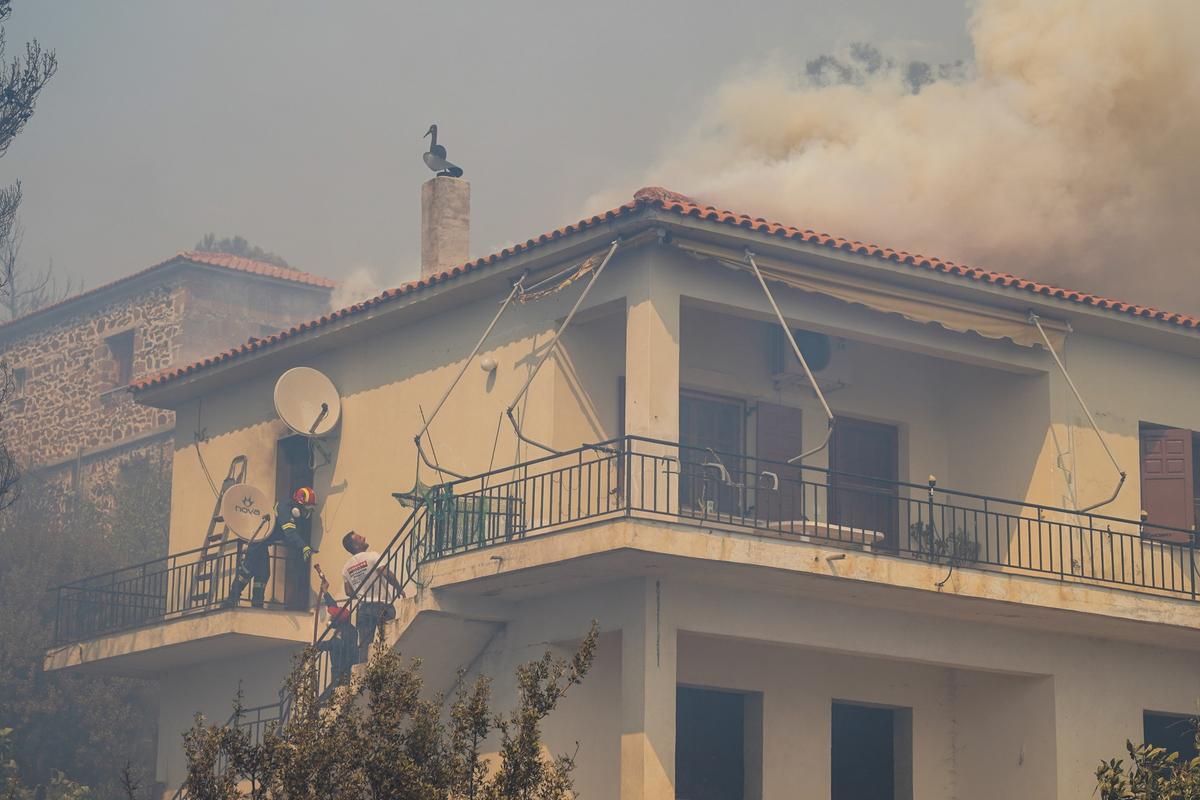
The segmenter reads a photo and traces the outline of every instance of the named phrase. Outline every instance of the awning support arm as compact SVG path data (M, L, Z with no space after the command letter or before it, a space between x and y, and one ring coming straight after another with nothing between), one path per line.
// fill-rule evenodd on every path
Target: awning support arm
M562 454L560 451L530 438L522 431L521 426L515 416L514 411L544 363L554 351L563 333L570 324L621 242L620 236L612 242L607 253L583 290L561 325L557 330L530 372L520 389L506 409L505 413L513 427L518 439L553 454Z
M460 368L456 376L446 389L421 429L414 439L419 456L426 465L438 472L461 479L465 476L430 462L422 447L422 439L454 389L458 384L502 316L515 298L524 291L523 285L528 273L523 273L514 283L509 294Z
M1091 426L1118 475L1119 479L1115 488L1111 495L1106 499L1083 508L1076 509L1077 513L1087 513L1112 502L1117 498L1127 478L1127 474L1120 466L1087 405L1066 369L1064 364L1052 345L1041 323L1040 319L1034 312L1029 311L1029 320L1037 329L1046 347L1086 416Z
M745 253L746 260L752 268L798 361L818 400L827 419L828 425L826 433L821 442L815 447L789 459L787 463L791 464L800 463L805 459L825 449L831 440L835 423L835 417L820 387L795 339L792 331L781 312L755 260L753 252L747 249Z

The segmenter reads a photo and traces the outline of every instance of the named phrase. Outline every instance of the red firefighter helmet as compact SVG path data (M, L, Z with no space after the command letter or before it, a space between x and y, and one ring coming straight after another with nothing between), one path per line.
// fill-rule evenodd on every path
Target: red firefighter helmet
M316 496L314 490L309 487L300 487L294 492L292 497L293 501L300 505L307 506L313 506L316 502Z

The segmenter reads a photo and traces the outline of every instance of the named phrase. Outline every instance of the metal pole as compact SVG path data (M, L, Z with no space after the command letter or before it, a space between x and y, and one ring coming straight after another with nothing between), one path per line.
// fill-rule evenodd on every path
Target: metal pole
M523 283L527 276L523 273L514 284L509 294L464 362L458 373L443 394L435 406L431 414L415 438L419 441L424 435L473 360L512 301L523 289Z
M1037 329L1045 345L1085 414L1091 426L1119 476L1119 480L1112 494L1106 499L1077 510L1077 513L1086 513L1112 502L1116 499L1127 478L1127 473L1121 468L1087 405L1066 369L1064 364L1053 347L1038 317L1034 312L1030 311L1029 320Z
M537 361L521 387L507 408L505 412L519 439L554 454L560 454L561 452L526 436L514 415L514 410L545 362L553 352L560 338L569 325L622 241L619 237L612 242L607 253L562 323Z
M835 417L808 364L774 298L755 260L753 252L747 249L745 253L748 262L752 268L801 366L828 420L827 432L819 445L788 460L789 464L801 462L806 458L824 449L830 443L835 422Z

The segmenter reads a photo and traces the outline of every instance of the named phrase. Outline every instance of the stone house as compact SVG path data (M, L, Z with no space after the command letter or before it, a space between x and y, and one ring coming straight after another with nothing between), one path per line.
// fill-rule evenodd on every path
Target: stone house
M213 502L196 450L212 465L246 457L250 483L277 497L304 468L321 502L312 525L313 560L335 580L348 560L341 539L349 529L364 535L406 590L384 635L399 652L422 657L429 691L452 690L459 670L493 676L497 708L515 704L514 668L552 647L568 653L594 618L601 631L594 668L546 724L549 752L577 752L579 794L607 800L776 800L782 798L927 800L1094 797L1097 761L1122 753L1127 738L1186 749L1200 687L1200 573L1195 562L1196 463L1200 438L1200 319L752 218L660 189L644 189L618 207L474 260L466 258L465 181L437 176L424 191L426 227L460 232L425 247L421 279L288 330L134 382L144 413L177 413L170 546L174 559L60 587L56 641L45 668L160 677L158 779L178 798L185 768L180 736L198 712L220 721L241 686L247 730L254 737L287 712L277 692L296 652L320 633L308 574L260 607L217 581L234 563L195 555ZM338 427L318 443L327 456L309 461L305 438L279 418L271 401L278 377L300 366L321 371L337 389ZM338 673L330 657L321 663L324 691ZM207 590L191 590L203 568Z
M103 490L130 459L148 459L169 482L175 415L170 411L150 408L133 402L127 387L133 378L191 361L236 343L272 333L327 310L334 282L320 276L226 254L182 252L168 260L0 325L0 358L11 371L12 386L3 417L8 444L26 475L59 485L71 493L86 492L102 506L106 501Z

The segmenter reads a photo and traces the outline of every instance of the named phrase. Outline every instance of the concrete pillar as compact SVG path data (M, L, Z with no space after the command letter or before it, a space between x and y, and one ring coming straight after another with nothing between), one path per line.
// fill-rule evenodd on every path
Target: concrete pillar
M632 264L631 287L627 299L625 395L625 433L678 442L679 428L680 322L680 304L679 285L659 259L664 256L657 247Z
M673 275L669 264L662 263L662 248L653 248L632 264L631 286L627 299L625 393L624 408L625 433L671 442L679 441L680 321L679 278ZM634 441L631 445L634 455L628 463L628 501L633 509L667 513L676 510L678 502L678 471L675 448Z
M676 684L676 628L664 618L661 582L647 578L632 599L631 608L622 631L621 704L621 800L674 800Z
M470 185L465 179L437 175L421 186L421 277L425 278L464 264L469 258Z

